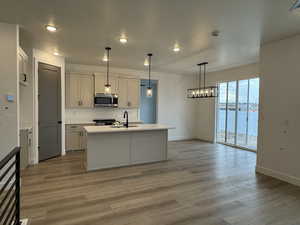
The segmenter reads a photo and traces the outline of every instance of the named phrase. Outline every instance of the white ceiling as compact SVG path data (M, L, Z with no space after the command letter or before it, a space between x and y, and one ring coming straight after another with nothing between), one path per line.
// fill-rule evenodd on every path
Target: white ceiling
M294 2L293 0L47 0L1 0L0 17L0 22L17 23L21 25L21 38L32 40L33 47L52 53L57 50L66 57L67 62L95 65L104 64L101 60L106 46L112 46L112 66L134 69L145 69L143 64L146 53L150 52L154 53L153 60L154 70L175 73L190 74L196 71L196 64L207 59L209 63L209 70L217 70L258 61L259 53L259 46L263 43L289 36L300 32L300 13L293 13L288 10ZM54 23L59 28L56 33L45 32L44 25ZM119 37L122 32L125 32L129 40L126 45L119 44ZM181 45L182 51L176 54L171 50L176 41ZM221 31L220 37L216 38L211 36L211 32L216 29Z

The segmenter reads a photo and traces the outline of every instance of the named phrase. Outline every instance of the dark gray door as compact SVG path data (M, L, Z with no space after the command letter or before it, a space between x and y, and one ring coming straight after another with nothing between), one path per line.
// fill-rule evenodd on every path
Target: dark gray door
M39 158L40 161L44 160L61 155L61 130L62 126L61 121L61 73L60 68L42 63L38 63L38 87L39 95L38 99L39 117Z

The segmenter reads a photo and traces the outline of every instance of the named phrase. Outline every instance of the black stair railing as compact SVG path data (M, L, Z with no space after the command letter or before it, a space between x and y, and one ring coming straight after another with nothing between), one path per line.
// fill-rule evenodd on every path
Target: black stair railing
M15 147L9 154L5 156L5 158L0 161L0 225L21 225L20 216L20 147Z

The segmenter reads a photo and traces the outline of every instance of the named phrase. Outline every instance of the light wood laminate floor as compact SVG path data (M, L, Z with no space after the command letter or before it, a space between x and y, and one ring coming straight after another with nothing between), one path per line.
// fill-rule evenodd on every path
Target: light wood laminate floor
M212 144L195 141L169 142L169 161L160 163L115 169L86 173L82 166L83 152L72 152L63 157L52 159L25 170L22 176L22 217L30 218L30 225L95 225L99 224L108 225L263 225L300 225L300 188L263 175L255 174L256 154L217 144Z

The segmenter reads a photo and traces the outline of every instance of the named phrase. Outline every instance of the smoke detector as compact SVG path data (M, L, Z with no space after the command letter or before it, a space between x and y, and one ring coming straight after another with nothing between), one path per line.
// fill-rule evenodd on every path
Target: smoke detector
M212 31L211 35L214 37L218 37L220 35L220 31L219 30L216 30ZM300 0L299 0L299 1L300 1Z

